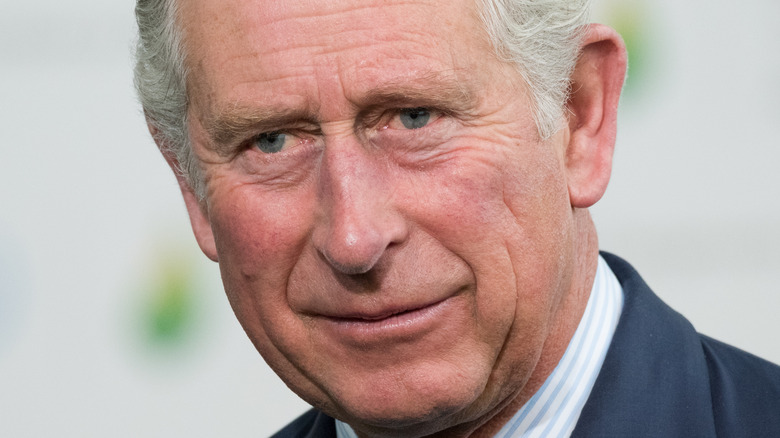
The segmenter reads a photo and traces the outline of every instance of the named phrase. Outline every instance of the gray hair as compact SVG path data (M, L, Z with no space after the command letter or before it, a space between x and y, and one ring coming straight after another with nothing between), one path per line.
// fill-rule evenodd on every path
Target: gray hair
M579 55L580 42L584 35L589 18L590 0L482 0L482 19L498 57L517 66L531 93L534 117L539 135L544 140L558 131L570 90L570 78Z
M175 0L137 0L135 11L139 34L136 46L136 63L134 71L135 86L148 123L153 129L154 139L165 155L176 160L176 172L184 177L197 196L202 200L205 195L205 188L198 162L191 148L187 128L187 116L188 102L186 81L187 73L182 37L177 25L178 5Z
M557 132L564 114L564 108L570 92L570 77L578 57L580 41L586 28L591 0L478 0L481 4L481 18L498 57L517 66L531 93L534 117L540 137L545 140ZM135 85L148 122L152 127L156 141L166 155L176 159L178 165L177 172L184 176L200 200L205 196L205 186L198 162L191 149L187 129L187 110L188 104L186 84L187 71L181 33L177 27L178 6L175 0L137 0L135 11L139 32L136 50Z

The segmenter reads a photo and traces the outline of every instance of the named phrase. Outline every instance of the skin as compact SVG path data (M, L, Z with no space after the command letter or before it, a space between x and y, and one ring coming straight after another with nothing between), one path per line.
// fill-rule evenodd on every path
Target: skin
M536 133L526 89L517 70L495 58L471 1L425 2L335 0L330 2L237 0L191 0L182 8L180 19L186 38L190 136L206 180L207 196L199 201L183 178L179 180L197 240L206 255L219 263L227 295L241 324L262 356L292 390L316 407L352 425L361 436L491 436L539 388L563 354L586 305L596 267L598 242L586 208L601 198L609 178L617 101L626 63L621 40L608 28L593 26L583 45L585 51L573 79L575 92L559 133L543 142ZM284 150L268 154L258 148L257 138L267 132L285 133ZM405 109L427 107L429 122L416 130L404 126Z

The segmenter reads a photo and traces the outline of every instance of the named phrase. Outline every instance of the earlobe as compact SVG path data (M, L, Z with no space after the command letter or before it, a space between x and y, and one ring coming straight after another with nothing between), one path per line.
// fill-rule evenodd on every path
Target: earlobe
M179 171L178 161L169 149L160 144L161 139L156 128L152 123L147 123L148 128L169 166L174 172L182 194L194 234L199 246L205 255L213 261L218 262L216 247L213 233L208 215L207 209L203 203L199 199L190 185Z
M626 53L623 41L615 31L603 25L595 24L590 26L582 44L581 54L572 76L572 91L567 106L569 115L568 126L570 132L565 161L571 206L578 208L586 208L592 206L603 196L610 178L613 153L617 127L617 108L626 70Z

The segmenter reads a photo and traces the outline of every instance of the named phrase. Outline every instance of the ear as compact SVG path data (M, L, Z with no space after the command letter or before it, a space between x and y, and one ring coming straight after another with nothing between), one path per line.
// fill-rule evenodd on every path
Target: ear
M164 142L157 128L151 123L147 121L147 126L159 149L162 153L166 161L174 173L180 188L190 220L193 231L199 246L205 255L213 261L218 262L216 247L213 232L211 227L207 209L205 202L200 201L192 188L181 173L178 160L168 147L165 147Z
M627 58L625 46L620 36L612 29L603 25L591 24L581 46L581 54L572 76L572 93L567 105L569 115L568 126L570 132L565 161L570 200L572 207L585 208L592 206L603 196L610 178L613 154L616 136L617 110L621 91L626 72Z

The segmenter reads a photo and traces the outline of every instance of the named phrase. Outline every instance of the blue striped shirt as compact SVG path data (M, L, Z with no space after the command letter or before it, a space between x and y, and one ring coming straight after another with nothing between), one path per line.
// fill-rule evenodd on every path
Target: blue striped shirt
M617 279L603 258L599 257L597 270L592 290L585 311L576 331L559 363L536 394L531 398L494 437L498 438L569 437L572 432L599 373L616 328L623 306L623 291ZM355 433L347 424L336 420L337 438L357 438Z

